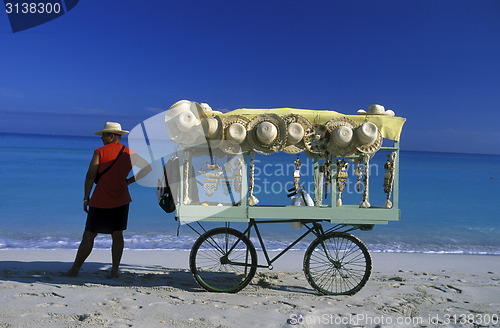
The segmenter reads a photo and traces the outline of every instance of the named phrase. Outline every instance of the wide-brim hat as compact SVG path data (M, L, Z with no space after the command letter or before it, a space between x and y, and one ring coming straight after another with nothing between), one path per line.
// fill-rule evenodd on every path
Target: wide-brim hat
M283 117L283 121L284 121L287 128L287 142L284 148L283 147L283 152L294 154L299 153L305 150L305 146L304 141L305 131L311 128L311 124L308 119L300 115L296 114L290 114Z
M381 105L377 104L371 104L373 105L369 105L368 111L363 110L365 109L360 109L356 112L360 115L383 115L387 116L394 117L395 115L394 111L390 110L385 110L385 107Z
M364 122L355 129L355 140L356 150L361 153L366 154L373 154L381 148L383 139L380 130L374 123L370 122Z
M328 149L330 141L330 133L326 126L322 124L313 124L310 128L305 131L304 139L304 143L306 148L310 153L317 154L324 154Z
M219 147L222 142L224 138L223 129L223 124L222 119L218 116L213 116L211 117L207 117L202 120L201 123L207 143L209 143L211 148L215 148Z
M169 107L169 108L165 113L165 122L170 123L168 122L172 122L172 119L176 116L183 112L190 112L195 113L197 119L198 117L199 119L199 112L203 112L203 109L202 109L200 104L193 101L185 100L180 100L175 103Z
M208 103L198 103L199 107L198 109L200 118L204 118L213 116L214 114L214 112Z
M222 141L219 146L220 149L229 154L237 155L249 151L249 146L247 140L247 125L250 121L247 117L240 115L229 115L222 118L222 122L223 134Z
M121 124L116 122L106 122L102 130L98 131L93 134L98 135L103 135L103 133L109 133L121 135L124 135L129 133L129 131L123 130L122 129Z
M187 100L180 100L173 104L165 113L165 120L167 128L167 131L172 140L180 144L199 144L204 138L203 133L203 129L201 129L201 124L200 115L203 111L199 103Z
M249 144L252 150L258 153L266 155L273 154L282 150L286 143L287 135L287 131L285 123L281 117L275 114L262 114L256 116L248 123L247 128L248 133L247 138Z
M356 123L350 119L346 117L339 117L341 118L336 118L329 121L325 124L330 133L330 142L328 148L328 152L333 155L338 156L347 156L352 154L356 152L356 149L354 145L354 130L356 126Z

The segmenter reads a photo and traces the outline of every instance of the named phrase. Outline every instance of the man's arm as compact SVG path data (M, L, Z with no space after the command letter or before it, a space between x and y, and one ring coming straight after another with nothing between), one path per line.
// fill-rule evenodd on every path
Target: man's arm
M100 155L96 152L94 152L94 154L89 165L88 172L87 170L84 186L84 211L88 213L88 204L91 192L98 169L100 160Z
M140 168L139 172L133 176L127 179L127 184L130 184L143 178L149 174L152 170L152 168L150 164L140 156L136 153L131 154L131 161L133 166L136 166Z

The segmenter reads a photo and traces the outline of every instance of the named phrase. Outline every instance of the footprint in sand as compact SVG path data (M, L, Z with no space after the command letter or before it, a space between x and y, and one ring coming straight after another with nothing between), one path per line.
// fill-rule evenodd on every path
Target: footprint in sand
M62 304L47 302L49 303L41 303L36 305L36 307L57 307L55 308L60 307L68 307L68 305L66 304Z
M433 285L429 287L436 289L445 293L446 293L450 290L451 290L457 293L462 293L462 290L451 285L443 285L439 286Z
M15 296L22 297L27 297L31 296L40 297L55 297L64 298L66 297L53 292L47 292L45 293L20 293Z
M68 317L67 320L71 321L75 321L82 322L90 318L90 314L81 314L79 315L73 315Z

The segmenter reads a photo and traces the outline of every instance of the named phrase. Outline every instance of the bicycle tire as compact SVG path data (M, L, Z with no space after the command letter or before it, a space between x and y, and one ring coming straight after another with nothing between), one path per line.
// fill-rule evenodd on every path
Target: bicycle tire
M254 276L257 268L257 254L253 243L242 233L235 229L222 227L210 230L203 234L197 239L192 248L190 254L190 269L193 276L199 286L210 292L218 292L235 293L247 286Z
M372 267L372 262L371 257L367 248L358 238L350 234L341 232L333 232L324 236L320 236L313 241L308 248L304 256L303 269L306 277L310 285L321 294L328 295L353 295L363 288L370 276Z

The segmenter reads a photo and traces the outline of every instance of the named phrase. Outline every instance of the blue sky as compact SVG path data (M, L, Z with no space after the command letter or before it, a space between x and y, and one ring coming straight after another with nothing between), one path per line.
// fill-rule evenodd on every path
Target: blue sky
M6 13L0 11L0 132L76 135L90 135L109 120L121 122L129 130L144 120L166 109L177 100L186 99L208 103L215 109L290 107L316 109L331 109L350 115L374 102L381 104L407 119L402 138L402 149L500 154L500 2L495 0L344 1L324 0L302 1L243 1L85 0L60 18L28 30L12 34Z

